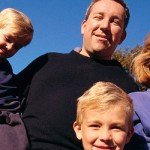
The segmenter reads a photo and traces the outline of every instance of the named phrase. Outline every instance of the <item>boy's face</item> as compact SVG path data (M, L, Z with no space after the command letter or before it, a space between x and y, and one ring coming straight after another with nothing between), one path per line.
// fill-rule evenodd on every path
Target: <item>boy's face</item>
M76 133L77 138L81 140L82 140L83 144L84 150L123 150L125 144L129 142L130 138L131 138L133 133L133 129L129 129L128 120L126 114L121 107L117 106L115 107L114 107L104 111L96 110L86 110L83 115L83 118L81 126L77 124L77 122L74 123L74 129Z
M5 29L0 29L0 58L7 58L13 56L19 49L23 47L24 43L22 40L16 42L14 38L8 35L8 31L6 27Z

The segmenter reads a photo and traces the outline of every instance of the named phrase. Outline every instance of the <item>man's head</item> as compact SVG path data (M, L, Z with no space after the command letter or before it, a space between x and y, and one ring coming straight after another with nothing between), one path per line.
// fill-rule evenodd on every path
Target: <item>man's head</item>
M31 42L33 35L34 30L31 22L27 16L21 12L15 9L11 8L7 8L0 12L0 56L1 58L10 57L14 55L19 49L27 45Z
M124 28L126 29L127 26L129 21L130 15L129 9L126 4L123 0L114 0L114 1L119 3L120 4L124 7L125 11L126 15L125 13L125 19L124 17L125 21L124 19L125 24ZM91 12L92 6L97 2L101 0L93 0L89 6L86 13L85 18L85 20L87 20Z
M118 45L122 43L126 36L126 32L125 29L128 23L129 17L129 13L128 9L123 1L119 0L96 0L92 2L87 11L85 19L82 23L81 30L81 32L83 36L83 44L81 54L82 54L89 57L96 57L99 59L110 60L112 56L113 53Z
M85 150L92 150L92 148L97 148L95 147L104 148L118 150L123 150L124 145L129 142L130 139L133 133L133 111L134 113L132 101L128 95L121 89L112 83L108 82L98 82L94 85L88 90L80 97L78 98L77 111L77 116L73 126L76 133L77 139L82 140L83 144Z

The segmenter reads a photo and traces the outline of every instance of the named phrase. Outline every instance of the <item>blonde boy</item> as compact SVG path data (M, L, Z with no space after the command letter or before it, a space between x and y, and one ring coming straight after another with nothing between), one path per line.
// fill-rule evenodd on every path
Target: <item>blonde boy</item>
M133 118L133 105L131 100L127 94L121 89L112 83L108 82L98 82L95 84L80 97L78 98L77 111L77 115L76 120L73 125L74 130L78 139L82 141L84 149L85 150L111 149L114 150L123 150L125 144L128 143L133 134L133 126L132 122Z
M17 84L15 80L15 76L13 73L12 68L8 60L6 59L14 55L18 50L27 45L31 42L33 35L33 27L31 22L27 16L21 12L15 9L11 8L7 8L0 12L0 134L0 149L3 150L26 150L30 147L29 146L28 140L25 128L22 120L21 119L19 114L20 110L21 98L20 98L18 93Z
M3 9L0 13L0 110L7 110L13 112L18 112L20 108L20 100L17 91L17 86L14 79L14 75L12 69L12 68L9 62L6 58L8 58L14 55L18 50L27 45L31 42L33 36L33 32L34 32L32 24L30 20L26 15L19 11L15 9L11 8Z
M27 45L31 42L33 35L33 27L31 22L27 16L21 12L15 9L11 8L9 8L2 10L0 13L0 58L7 58L12 56L21 48Z

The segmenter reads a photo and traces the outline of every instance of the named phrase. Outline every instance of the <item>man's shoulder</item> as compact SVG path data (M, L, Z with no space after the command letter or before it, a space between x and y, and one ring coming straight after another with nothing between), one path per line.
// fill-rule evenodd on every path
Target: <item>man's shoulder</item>
M61 63L61 60L67 60L65 61L70 60L72 60L74 56L74 52L72 50L71 52L65 53L55 52L51 52L47 53L48 57L48 61L50 61L59 60Z
M51 52L47 53L48 57L64 57L69 56L71 52L69 54L68 52L66 53L54 52Z

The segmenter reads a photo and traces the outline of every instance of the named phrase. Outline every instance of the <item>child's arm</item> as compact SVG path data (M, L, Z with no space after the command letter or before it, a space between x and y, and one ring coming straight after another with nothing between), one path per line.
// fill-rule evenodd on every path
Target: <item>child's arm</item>
M4 110L7 111L14 112L18 112L20 108L20 101L17 91L17 87L15 83L13 74L11 65L10 64L6 59L2 59L1 61L0 59L0 111Z

